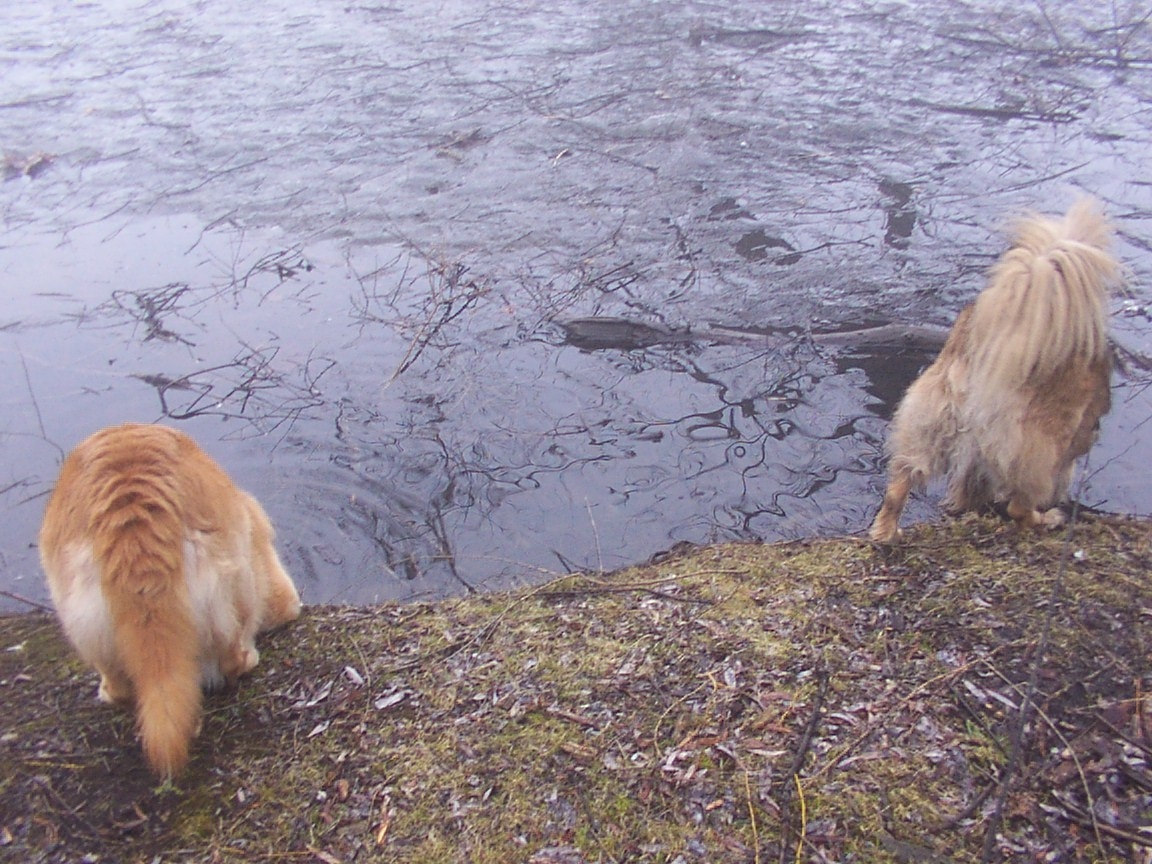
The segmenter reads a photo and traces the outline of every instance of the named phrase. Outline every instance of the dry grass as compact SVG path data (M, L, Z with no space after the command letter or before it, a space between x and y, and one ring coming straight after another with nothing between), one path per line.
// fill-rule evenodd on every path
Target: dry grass
M887 551L853 539L718 547L606 576L573 576L532 590L428 605L309 609L299 623L265 640L263 665L234 693L213 697L190 771L175 787L153 788L133 739L131 719L94 701L94 678L70 657L51 618L36 615L1 618L0 856L22 861L240 861L585 862L978 861L1011 751L1022 691L1035 670L1037 691L990 860L1147 861L1152 783L1145 641L1152 602L1147 523L1099 517L1083 521L1067 547L1064 534L1016 536L994 519L968 518L913 530L900 547Z

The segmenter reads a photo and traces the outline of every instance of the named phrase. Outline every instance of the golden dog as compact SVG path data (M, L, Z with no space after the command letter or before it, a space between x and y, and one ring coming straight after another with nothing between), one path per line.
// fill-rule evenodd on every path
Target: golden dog
M300 599L273 546L273 530L260 503L239 488L187 435L163 426L127 424L98 431L79 445L65 461L46 511L40 535L41 559L64 632L84 660L99 671L101 700L135 705L139 730L148 762L159 777L171 778L183 770L200 723L202 690L243 675L258 663L255 634L295 619L300 613Z
M950 478L944 508L955 513L1003 502L1017 526L1058 526L1064 514L1054 506L1066 498L1075 459L1086 453L1094 441L1100 417L1110 409L1111 356L1107 335L1109 289L1119 281L1120 266L1110 252L1111 230L1095 200L1081 199L1060 219L1031 216L1017 224L1013 245L992 268L986 287L972 304L960 313L937 360L911 385L893 417L888 445L890 460L887 490L870 532L873 541L890 542L899 534L899 519L909 493L938 475Z

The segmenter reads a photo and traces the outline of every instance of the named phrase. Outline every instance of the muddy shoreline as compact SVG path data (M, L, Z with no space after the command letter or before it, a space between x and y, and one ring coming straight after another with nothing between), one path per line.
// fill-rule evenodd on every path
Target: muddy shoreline
M235 692L212 697L189 772L174 786L157 788L146 772L128 717L96 702L94 677L70 656L50 615L0 617L0 684L6 709L0 748L0 857L27 862L364 860L506 862L748 862L801 856L893 862L971 862L1053 857L1063 861L1126 860L1147 850L1148 704L1149 524L1138 520L1086 515L1071 533L1015 535L999 519L971 517L912 528L902 545L886 551L854 538L706 547L618 573L575 575L529 589L426 604L308 608L300 621L261 642L262 664Z

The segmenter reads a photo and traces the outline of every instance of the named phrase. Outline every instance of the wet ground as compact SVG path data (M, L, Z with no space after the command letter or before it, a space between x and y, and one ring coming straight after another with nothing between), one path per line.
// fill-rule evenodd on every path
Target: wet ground
M886 416L927 355L829 344L809 334L890 322L945 325L980 288L982 273L1002 247L1004 221L1024 209L1063 210L1081 191L1097 195L1115 221L1133 288L1115 304L1117 340L1135 351L1152 352L1144 307L1152 261L1152 195L1146 166L1152 137L1152 34L1147 3L997 3L445 2L358 3L276 0L249 7L211 0L67 4L33 0L0 10L0 287L0 508L0 609L44 600L33 539L61 454L98 426L128 419L173 422L195 435L272 513L287 561L310 603L429 597L585 567L618 567L683 542L823 535L863 530L879 501ZM1109 510L1152 512L1147 373L1122 378L1081 498ZM935 515L935 494L910 507L909 520Z

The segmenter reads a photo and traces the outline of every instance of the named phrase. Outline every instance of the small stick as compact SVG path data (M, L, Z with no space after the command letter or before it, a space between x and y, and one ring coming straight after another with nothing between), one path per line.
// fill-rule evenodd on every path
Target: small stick
M0 589L0 595L4 596L22 603L26 604L42 611L50 613L54 611L52 607L43 603L30 599L14 592Z

